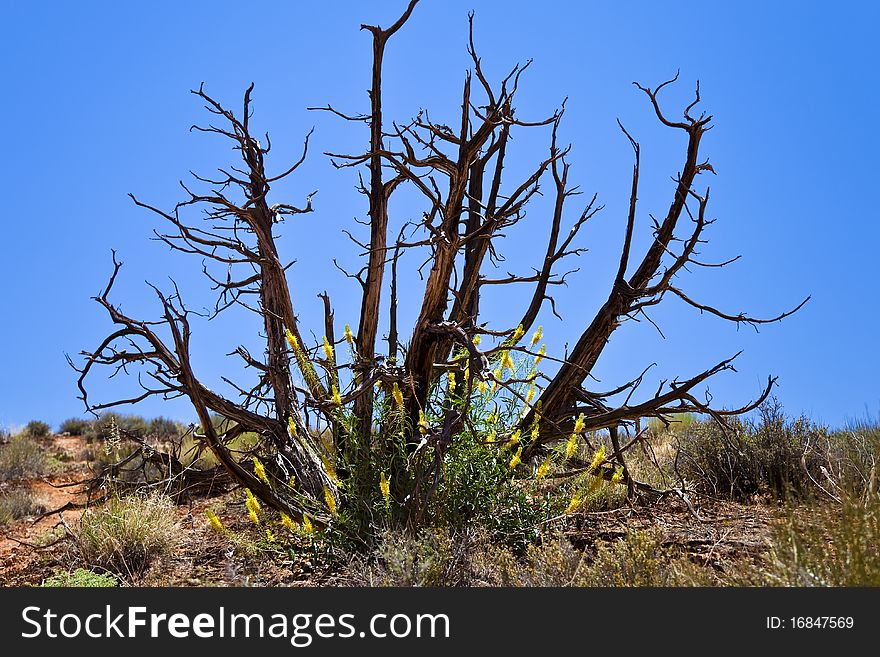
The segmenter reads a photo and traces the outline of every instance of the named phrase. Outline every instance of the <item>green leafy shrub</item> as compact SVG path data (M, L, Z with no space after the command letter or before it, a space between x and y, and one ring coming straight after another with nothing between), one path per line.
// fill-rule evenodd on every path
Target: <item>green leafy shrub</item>
M11 489L0 492L0 525L4 525L20 518L38 514L46 511L45 506L38 501L29 491L22 489Z
M38 438L46 437L50 434L51 428L47 423L36 420L31 420L26 426L24 432L28 436Z
M135 494L123 497L113 497L101 507L88 509L82 516L73 534L79 557L86 566L125 574L133 578L142 574L154 559L170 552L178 542L179 530L172 501L166 496L156 493L144 494Z
M89 432L91 428L92 422L86 419L73 417L65 420L59 425L59 433L66 433L75 436L86 436Z
M42 582L41 587L53 588L57 587L76 588L117 587L119 583L118 579L114 575L103 573L98 573L82 568L78 568L73 571L59 571L47 578Z
M43 447L28 435L20 435L13 438L5 445L0 446L0 481L22 479L28 477L37 476L45 473L49 466L49 459Z

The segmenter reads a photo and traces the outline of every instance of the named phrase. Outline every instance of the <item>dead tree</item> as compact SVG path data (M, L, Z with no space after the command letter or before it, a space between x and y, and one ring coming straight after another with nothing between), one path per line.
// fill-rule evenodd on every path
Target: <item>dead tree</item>
M195 92L219 124L193 128L229 139L242 161L211 178L195 177L211 190L200 194L183 185L187 198L167 212L132 197L135 203L163 219L171 229L155 233L168 246L225 268L225 276L203 267L218 294L215 314L237 305L262 316L266 349L258 358L239 346L233 353L259 374L257 385L247 389L227 380L241 395L235 402L207 389L195 375L189 358L190 316L177 289L168 295L154 288L164 315L156 322L143 321L125 315L107 299L120 266L115 257L111 281L97 299L119 328L85 356L78 384L88 408L95 411L155 396L187 396L194 406L207 444L233 478L273 507L290 514L328 522L327 494L343 500L377 481L376 454L393 459L394 496L402 506L419 507L436 484L444 454L468 421L470 398L486 384L515 395L516 380L497 374L511 353L543 359L557 367L526 403L518 430L534 430L521 455L525 461L572 432L607 430L614 448L607 461L623 471L631 491L640 487L626 472L625 454L641 437L620 441L643 418L686 412L706 414L723 423L725 417L753 409L771 393L773 377L755 400L735 409L717 407L697 396L706 380L733 367L734 355L695 375L664 381L653 394L634 402L645 373L609 391L593 391L585 385L615 329L625 320L648 319L647 311L671 295L704 313L751 326L783 319L804 305L768 319L728 313L689 297L677 282L687 267L722 266L733 262L703 263L698 256L708 225L709 188L698 189L697 176L715 171L699 150L712 117L697 112L700 90L677 121L662 109L658 94L678 76L653 89L640 86L661 125L687 137L681 169L672 185L668 213L654 223L652 243L642 255L632 252L637 225L640 145L620 126L634 153L631 193L617 270L606 300L566 358L554 358L524 341L546 303L557 314L550 288L564 284L576 268L560 273L562 262L582 255L578 233L600 209L595 198L570 212L578 188L570 182L569 149L557 139L565 105L539 120L519 117L515 108L520 82L529 64L515 66L499 83L488 80L474 45L473 15L469 21L471 69L464 76L459 113L452 127L434 121L427 109L406 122L387 122L382 114L383 62L388 42L410 19L419 0L412 0L390 28L362 25L373 36L370 113L350 115L329 105L317 109L369 127L369 149L356 154L326 153L338 169L367 169L359 189L368 200L369 236L366 242L349 235L362 249L367 264L357 273L346 273L363 288L357 332L345 331L352 357L347 363L337 354L333 308L324 293L324 339L318 344L307 344L299 328L285 266L276 248L275 231L284 218L313 211L311 194L303 206L270 202L271 184L294 173L307 156L309 136L299 159L276 175L268 172L264 161L272 142L261 143L251 132L251 86L238 116L200 89ZM547 187L553 199L543 260L532 273L493 277L497 238L524 218L531 200ZM418 315L407 341L401 342L397 318L397 274L400 257L420 251L428 271ZM140 365L143 390L140 396L92 405L83 384L96 364L122 369ZM480 295L491 286L530 285L532 291L515 326L493 328L480 314ZM512 181L505 171L512 135L521 130L547 130L549 150L524 178ZM244 430L264 436L263 453L271 455L271 482L264 481L232 456L225 445ZM389 240L389 198L404 185L416 189L424 200L420 222L402 225L396 238ZM451 374L458 377L457 403L438 391L438 382ZM400 414L377 411L376 393L399 404ZM190 224L183 214L195 207L205 210L203 224ZM223 433L212 428L211 413L231 420ZM388 351L381 353L377 343L382 325L387 327ZM612 477L612 468L598 468L594 475ZM404 450L396 449L392 436L403 436ZM334 438L329 446L321 438L327 431ZM537 371L525 380L538 385Z

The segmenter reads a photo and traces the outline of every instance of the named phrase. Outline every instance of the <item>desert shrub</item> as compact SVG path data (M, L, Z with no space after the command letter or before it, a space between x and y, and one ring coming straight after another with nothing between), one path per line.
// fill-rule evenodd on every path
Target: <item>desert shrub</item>
M45 506L38 501L29 491L22 489L11 489L0 492L0 525L4 525L21 518L41 513L45 511Z
M51 430L50 426L46 423L38 420L31 420L25 427L24 433L28 436L36 438L40 438L48 436Z
M145 436L149 430L149 424L143 417L135 415L125 415L113 412L104 412L99 418L92 422L85 436L88 441L114 439L120 430L126 431L141 437Z
M149 421L147 429L147 434L152 438L160 440L173 440L178 438L187 430L182 424L171 419L163 417L156 417Z
M92 422L86 419L73 417L65 420L59 425L59 433L67 433L73 436L86 436L91 428Z
M91 588L98 587L116 587L119 583L118 579L113 575L104 573L98 573L82 568L78 568L73 571L59 571L47 578L42 582L41 587Z
M0 481L20 479L45 473L49 466L49 459L43 447L30 437L26 435L20 435L13 438L5 445L0 446Z
M166 496L155 493L119 497L113 496L104 506L88 509L82 516L73 534L78 556L86 566L125 574L129 577L136 577L142 574L154 559L170 552L177 543L179 532L178 524L173 509L173 502Z
M845 498L840 505L828 504L807 509L791 507L785 521L778 526L772 540L772 547L766 568L761 574L760 584L791 586L880 586L880 552L877 547L880 543L880 499L876 494L866 501L858 498Z
M678 453L674 467L677 473L706 492L745 501L756 495L765 494L781 499L791 496L795 498L806 498L817 492L815 483L829 457L829 431L803 417L792 420L787 419L778 403L772 402L761 406L758 419L743 420L736 418L729 421L729 429L725 430L709 420L693 422L678 433ZM820 445L826 445L821 451L814 448Z

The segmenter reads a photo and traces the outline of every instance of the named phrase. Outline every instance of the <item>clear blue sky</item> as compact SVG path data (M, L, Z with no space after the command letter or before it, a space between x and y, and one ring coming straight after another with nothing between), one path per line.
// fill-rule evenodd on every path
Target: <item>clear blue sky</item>
M614 122L619 117L643 146L639 249L650 234L649 214L666 211L684 143L682 135L659 126L633 81L654 85L681 70L681 83L665 97L669 113L678 112L698 78L716 126L702 146L716 168L709 215L717 218L703 257L718 260L742 253L743 260L724 270L700 270L680 281L686 292L736 313L775 314L810 294L814 298L797 316L755 332L704 316L670 299L653 316L668 336L663 341L647 323L621 328L597 369L605 388L630 378L652 361L663 378L695 373L744 348L736 374L722 374L710 387L717 400L732 405L756 395L768 374L779 375L778 395L788 410L833 424L880 411L878 305L872 297L879 231L873 199L878 171L877 103L880 99L873 34L880 16L874 3L743 2L707 3L681 11L653 2L425 0L388 48L386 60L386 116L401 121L427 106L436 120L453 124L466 65L467 10L476 9L476 35L485 65L495 80L518 60L535 59L520 91L519 116L540 117L569 96L562 138L573 143L572 179L607 206L582 235L581 271L557 297L565 322L542 316L549 347L558 352L575 339L607 292L625 220L632 152ZM105 285L113 247L125 263L113 298L132 313L151 318L157 310L144 279L166 286L172 274L194 307L210 302L199 264L147 240L157 221L131 205L127 192L167 209L181 198L177 180L231 162L226 143L187 130L206 116L190 90L200 84L231 107L239 107L242 90L255 81L255 124L272 135L275 172L298 153L303 134L315 125L312 156L300 175L277 189L276 201L298 202L316 188L315 213L287 223L280 248L299 263L290 271L295 302L305 328L321 333L319 291L330 291L339 322L357 323L358 292L329 262L334 255L351 267L357 260L340 230L366 214L365 200L355 193L352 172L336 173L321 152L365 150L367 133L305 107L329 103L351 113L368 109L370 39L359 23L390 24L406 2L260 2L42 3L4 2L0 47L5 155L2 159L4 251L0 264L4 288L0 348L0 426L18 426L35 417L56 424L83 411L64 354L94 347L110 326L91 297ZM220 375L237 373L237 363L222 356L240 343L254 344L254 320L233 317L196 328L196 364L205 383L221 388ZM547 204L536 203L529 218L503 244L511 267L523 272L542 258ZM524 166L543 154L547 134L518 138L515 153ZM521 312L519 296L486 300L501 326ZM152 402L132 410L146 415L193 416L187 405ZM95 380L95 399L108 399L128 384ZM393 209L395 223L417 215L418 209L399 202ZM419 278L407 276L403 300L419 296Z

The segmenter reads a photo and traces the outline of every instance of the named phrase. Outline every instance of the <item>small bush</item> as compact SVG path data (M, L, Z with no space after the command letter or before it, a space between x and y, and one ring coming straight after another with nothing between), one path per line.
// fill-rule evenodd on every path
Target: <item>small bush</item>
M24 433L28 436L36 438L40 438L48 436L51 430L50 426L44 422L36 420L31 420L25 427Z
M152 438L165 441L178 439L186 430L184 426L173 420L162 417L157 417L149 421L147 430L147 434Z
M788 421L777 402L762 405L758 420L729 419L730 429L726 431L714 423L707 421L693 422L678 433L678 454L675 465L676 473L706 492L716 495L723 495L745 502L756 495L769 495L778 499L793 498L808 498L819 491L814 482L823 476L821 472L829 457L829 431L803 418Z
M60 571L53 575L47 578L42 582L41 587L91 588L100 587L114 587L118 586L118 579L114 576L110 574L100 574L81 568L71 571Z
M80 418L68 418L61 423L59 427L59 433L67 433L73 436L84 436L88 434L92 426L92 422L86 419Z
M125 574L132 578L141 575L155 558L170 552L177 543L179 531L171 500L164 495L153 493L111 498L104 506L87 510L82 516L77 528L73 533L79 556L85 565Z
M45 506L37 501L33 495L27 490L15 489L3 491L0 495L0 525L4 525L21 518L45 512Z
M8 444L0 446L0 481L22 479L28 477L41 475L46 471L49 465L49 460L43 447L36 442L30 437L25 435L21 435L11 439Z

